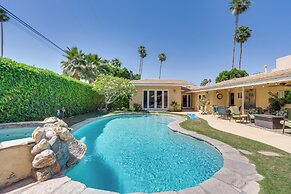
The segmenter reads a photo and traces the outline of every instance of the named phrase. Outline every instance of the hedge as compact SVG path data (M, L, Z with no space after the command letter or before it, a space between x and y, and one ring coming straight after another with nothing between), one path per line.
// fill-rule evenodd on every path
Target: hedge
M103 100L102 97L92 90L92 86L72 78L60 75L51 71L26 65L10 60L11 59L0 58L0 123L7 122L14 122L25 121L42 120L47 117L56 115L57 110L64 106L66 110L66 116L71 116L85 113L93 111L101 104Z

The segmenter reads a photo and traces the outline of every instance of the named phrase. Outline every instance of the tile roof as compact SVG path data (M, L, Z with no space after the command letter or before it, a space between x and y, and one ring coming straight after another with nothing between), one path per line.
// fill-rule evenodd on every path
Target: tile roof
M132 80L132 83L135 85L167 85L188 86L193 86L193 83L183 80L162 80L150 79L146 79L144 80Z
M228 88L232 88L245 86L258 85L272 83L288 81L291 81L291 68L288 69L280 70L279 70L268 72L261 73L252 75L246 77L238 78L221 82L219 83L212 84L205 86L194 88L193 91L201 91L214 90Z

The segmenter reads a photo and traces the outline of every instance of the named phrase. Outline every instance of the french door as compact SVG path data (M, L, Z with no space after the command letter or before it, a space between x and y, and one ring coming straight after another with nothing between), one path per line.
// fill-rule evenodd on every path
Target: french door
M191 108L191 94L185 94L183 95L182 96L182 108Z
M168 90L144 90L143 93L143 109L168 109Z

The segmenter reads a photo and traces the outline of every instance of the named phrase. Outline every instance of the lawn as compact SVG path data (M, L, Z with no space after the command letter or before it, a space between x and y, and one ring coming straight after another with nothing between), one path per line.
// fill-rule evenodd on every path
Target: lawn
M245 138L217 130L208 125L207 121L200 119L188 119L180 124L180 126L188 130L197 132L197 133L205 135L211 138L216 139L225 143L237 149L243 149L252 152L252 155L245 155L250 161L252 163L256 165L256 168L259 174L263 175L265 178L259 182L261 189L260 193L269 194L291 194L291 154L285 152L274 147ZM256 151L262 151L260 150L276 152L282 156L280 157L268 157L260 154Z

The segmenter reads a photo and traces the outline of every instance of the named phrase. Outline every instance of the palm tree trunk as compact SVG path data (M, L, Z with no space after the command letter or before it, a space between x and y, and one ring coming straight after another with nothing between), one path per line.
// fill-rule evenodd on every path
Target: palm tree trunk
M143 58L141 56L141 66L140 75L142 78L143 65Z
M159 78L160 80L161 76L162 66L162 62L161 61L160 65Z
M3 46L4 48L3 43L3 22L1 22L1 57L3 57Z
M242 54L243 50L243 44L244 43L240 42L240 53L239 66L239 70L241 70Z
M140 58L139 73L141 76L141 70L142 62L142 58Z
M232 69L234 69L235 61L235 54L236 40L236 33L238 26L239 15L237 13L235 16L235 29L233 37L233 42L232 57Z

